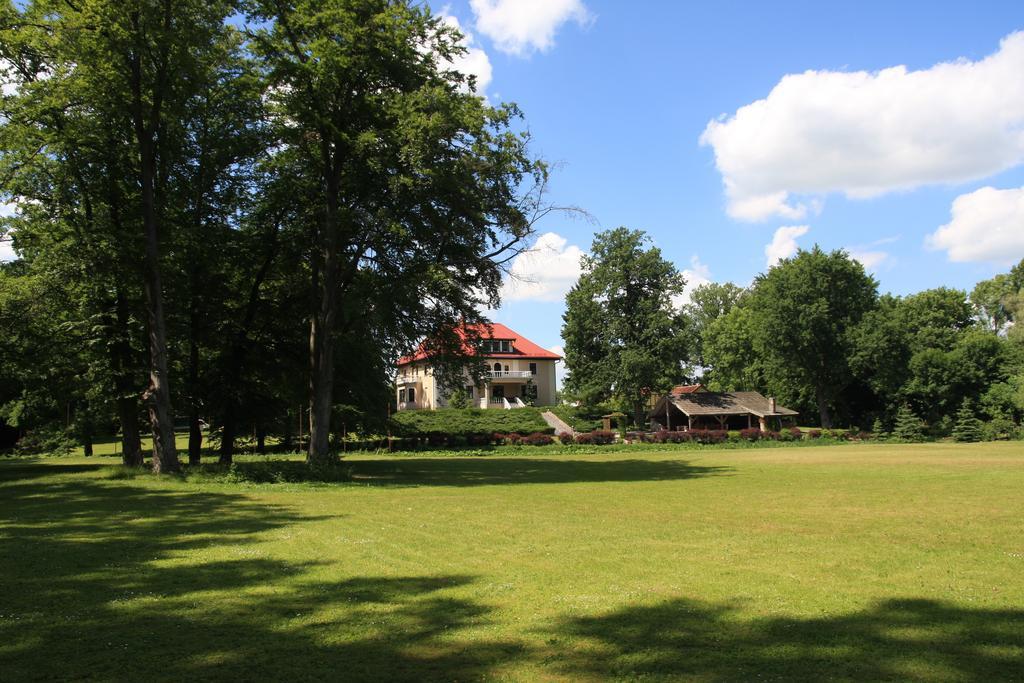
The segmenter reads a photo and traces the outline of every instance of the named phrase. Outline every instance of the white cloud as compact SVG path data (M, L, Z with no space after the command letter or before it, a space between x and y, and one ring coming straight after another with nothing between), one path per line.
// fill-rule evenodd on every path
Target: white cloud
M874 72L809 71L784 76L767 96L707 124L700 143L712 146L727 194L729 214L742 220L760 220L775 215L790 219L802 218L825 193L840 192L857 199L934 183L957 183L985 177L1024 162L1024 31L1004 37L997 52L977 62L961 59L914 72L901 65Z
M686 281L686 285L681 295L673 298L673 304L678 308L690 303L692 294L695 289L704 284L711 282L711 276L710 269L707 265L700 262L699 258L696 254L691 257L690 263L690 267L681 271Z
M877 272L879 267L889 260L890 254L884 251L876 251L854 248L850 248L849 253L852 258L858 261L864 266L865 270Z
M561 25L571 20L582 26L586 25L593 19L581 0L470 0L470 5L476 18L475 27L481 33L489 37L502 52L522 57L537 51L544 52L553 47L555 33Z
M772 241L765 248L766 263L769 268L773 266L781 260L795 255L798 249L797 238L802 236L809 231L809 226L805 225L781 226L775 231Z
M492 79L492 66L488 56L484 50L476 46L476 42L474 36L463 28L456 17L445 12L441 17L442 21L447 25L457 30L463 35L462 46L466 49L465 53L448 62L447 67L467 75L476 76L475 90L476 94L483 95Z
M577 245L568 245L568 240L554 232L548 232L539 236L533 247L517 256L512 262L510 269L511 276L503 285L501 295L503 301L531 300L546 301L561 301L580 276L583 252Z
M1024 188L998 189L991 187L984 187L973 192L959 196L952 202L951 221L926 238L926 246L932 249L946 250L949 260L956 262L990 262L1007 265L1015 262L1024 257Z

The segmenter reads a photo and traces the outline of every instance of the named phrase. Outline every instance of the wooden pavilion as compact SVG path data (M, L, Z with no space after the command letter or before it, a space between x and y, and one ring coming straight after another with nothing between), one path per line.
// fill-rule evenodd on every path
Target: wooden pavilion
M776 404L775 398L766 398L758 392L751 391L739 392L709 392L705 390L683 392L673 391L658 400L648 413L648 417L657 427L672 430L713 429L737 429L757 427L763 430L782 427L783 421L793 418L800 413Z

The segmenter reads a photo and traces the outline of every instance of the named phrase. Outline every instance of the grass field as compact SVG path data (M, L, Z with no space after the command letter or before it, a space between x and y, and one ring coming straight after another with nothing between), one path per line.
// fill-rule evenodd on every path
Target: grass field
M353 457L351 484L232 484L201 478L123 477L114 458L0 459L0 680L480 680L885 680L992 681L1024 678L1024 444L931 444L658 452L654 447L599 455Z

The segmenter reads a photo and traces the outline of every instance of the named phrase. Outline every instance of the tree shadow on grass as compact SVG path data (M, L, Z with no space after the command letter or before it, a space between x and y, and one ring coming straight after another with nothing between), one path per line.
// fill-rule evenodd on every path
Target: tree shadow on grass
M520 644L477 637L470 642L460 639L463 629L488 622L490 609L457 594L473 577L458 575L378 577L351 577L342 558L329 562L290 561L266 553L276 539L317 518L297 513L286 506L261 504L244 495L157 488L136 483L97 480L29 478L0 485L0 681L88 679L108 680L380 680L443 680L484 678L493 666L523 653Z
M569 459L548 459L540 457L500 458L445 457L441 458L393 458L350 461L352 481L365 484L388 486L480 486L484 485L660 481L681 480L728 474L732 468L695 465L683 460L648 460L638 459L601 461Z
M734 606L679 599L652 606L629 607L604 615L567 619L554 630L554 643L569 638L574 644L570 654L552 653L548 662L559 672L574 678L591 676L634 679L765 680L834 680L843 681L932 680L984 681L1019 680L1024 674L1024 610L971 609L928 599L900 599L884 601L860 612L813 618L778 617L749 620Z

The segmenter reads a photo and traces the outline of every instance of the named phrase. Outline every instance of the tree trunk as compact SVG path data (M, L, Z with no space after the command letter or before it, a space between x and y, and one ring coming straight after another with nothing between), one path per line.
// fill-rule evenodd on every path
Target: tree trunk
M197 340L198 332L198 312L194 292L193 294L190 309L190 345L188 378L189 392L189 427L188 460L190 465L199 465L201 461L202 435L200 424L200 409L198 397L199 389L199 348Z
M122 460L123 465L129 467L141 467L144 461L139 430L137 393L138 388L132 376L132 352L129 340L130 331L129 326L130 312L125 294L119 285L116 292L115 311L115 341L110 345L111 361L116 397L116 409L121 428Z
M819 385L816 389L816 400L819 411L822 428L831 429L833 425L831 416L828 405L828 402L824 388Z
M339 179L329 163L332 157L325 151L325 178L326 208L324 221L320 231L316 266L313 270L314 289L319 295L317 309L311 317L310 342L310 415L309 446L307 462L311 464L330 464L334 459L329 450L330 417L333 394L334 368L334 341L338 299L337 295L339 268L338 239L339 219L338 195Z
M117 411L122 433L121 439L122 451L122 465L129 467L142 467L144 460L138 423L138 405L135 397L125 396L120 396L117 400Z
M219 463L226 466L232 464L236 429L236 422L234 406L230 399L224 411L219 454Z
M139 154L139 177L142 205L142 221L145 241L144 288L148 321L148 334L150 358L150 377L149 384L143 395L149 413L153 436L152 468L155 473L180 471L176 447L169 384L168 358L159 255L159 214L156 197L157 161L155 133L160 120L166 64L159 65L158 83L151 97L144 95L141 55L137 52L130 55L132 100L131 104L133 123ZM133 18L135 30L139 30L137 12ZM143 103L149 98L148 109Z
M262 455L266 454L266 430L261 422L256 427L256 449L258 454Z
M200 418L197 407L192 405L189 420L188 460L190 465L199 465L201 462L201 456L202 442L203 438L201 429Z
M168 357L159 260L158 231L154 189L154 160L150 145L144 143L142 158L142 182L143 218L145 233L145 268L144 287L147 306L150 361L150 381L144 395L148 406L154 441L154 447L152 467L154 472L175 472L180 470L176 449L169 384Z
M639 431L643 431L645 428L645 419L646 417L645 402L641 399L634 402L634 428Z

